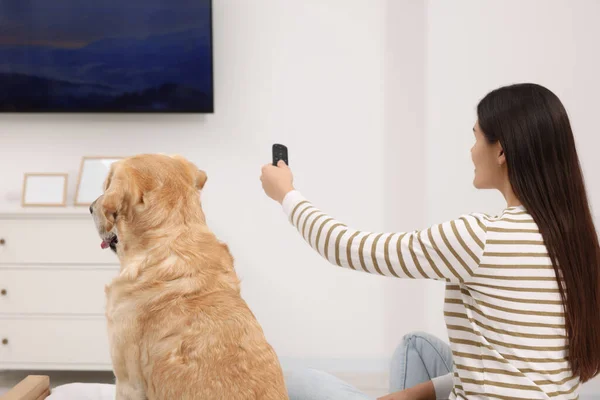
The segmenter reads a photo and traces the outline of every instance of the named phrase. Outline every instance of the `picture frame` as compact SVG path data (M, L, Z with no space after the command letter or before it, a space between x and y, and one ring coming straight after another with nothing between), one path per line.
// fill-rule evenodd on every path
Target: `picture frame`
M25 173L23 181L22 196L21 203L22 207L66 207L67 199L68 173Z
M74 203L75 206L90 206L96 198L98 198L103 192L103 184L110 170L110 165L115 162L124 158L123 156L84 156L81 161L76 188Z

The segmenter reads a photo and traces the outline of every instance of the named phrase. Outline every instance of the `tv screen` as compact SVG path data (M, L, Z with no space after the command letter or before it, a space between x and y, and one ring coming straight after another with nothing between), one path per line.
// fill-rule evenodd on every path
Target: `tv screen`
M0 0L0 111L7 112L178 112L213 113L213 102L212 0Z

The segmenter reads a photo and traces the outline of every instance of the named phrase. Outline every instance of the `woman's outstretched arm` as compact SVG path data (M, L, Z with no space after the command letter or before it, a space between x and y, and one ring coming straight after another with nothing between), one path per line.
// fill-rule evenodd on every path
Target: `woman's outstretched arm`
M391 233L376 233L360 231L352 228L321 211L312 204L295 189L286 194L282 202L282 206L290 221L309 245L332 264L342 267L382 275L401 278L434 279L455 282L463 282L473 275L478 266L484 248L486 233L486 220L484 216L472 214L420 231Z
M328 215L314 206L293 187L293 176L288 166L281 162L277 166L267 165L263 167L261 179L266 195L281 203L290 221L309 245L331 263L343 267L371 273L402 278L433 279L455 282L463 282L473 275L478 266L485 247L487 227L487 217L482 214L469 214L455 220L434 226L422 231L387 233L375 233L356 230Z

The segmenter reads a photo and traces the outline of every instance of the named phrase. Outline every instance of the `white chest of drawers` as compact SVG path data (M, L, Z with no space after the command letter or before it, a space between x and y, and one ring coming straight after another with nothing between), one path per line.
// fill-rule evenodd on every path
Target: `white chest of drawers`
M109 250L101 250L100 241L89 213L84 209L41 209L0 211L0 370L111 370L104 314L105 304L104 286L118 273L119 267L117 257Z

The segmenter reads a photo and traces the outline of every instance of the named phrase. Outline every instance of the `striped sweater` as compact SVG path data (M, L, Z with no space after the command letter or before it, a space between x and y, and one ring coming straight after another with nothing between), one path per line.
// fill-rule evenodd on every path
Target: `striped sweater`
M493 217L483 214L472 214L420 231L401 233L371 233L354 230L317 209L297 191L291 191L284 199L283 208L292 223L308 243L328 261L341 267L397 278L434 279L447 282L444 313L454 360L452 399L576 399L580 381L573 376L566 359L567 347L563 307L553 267L537 225L523 207L508 208L499 216Z

